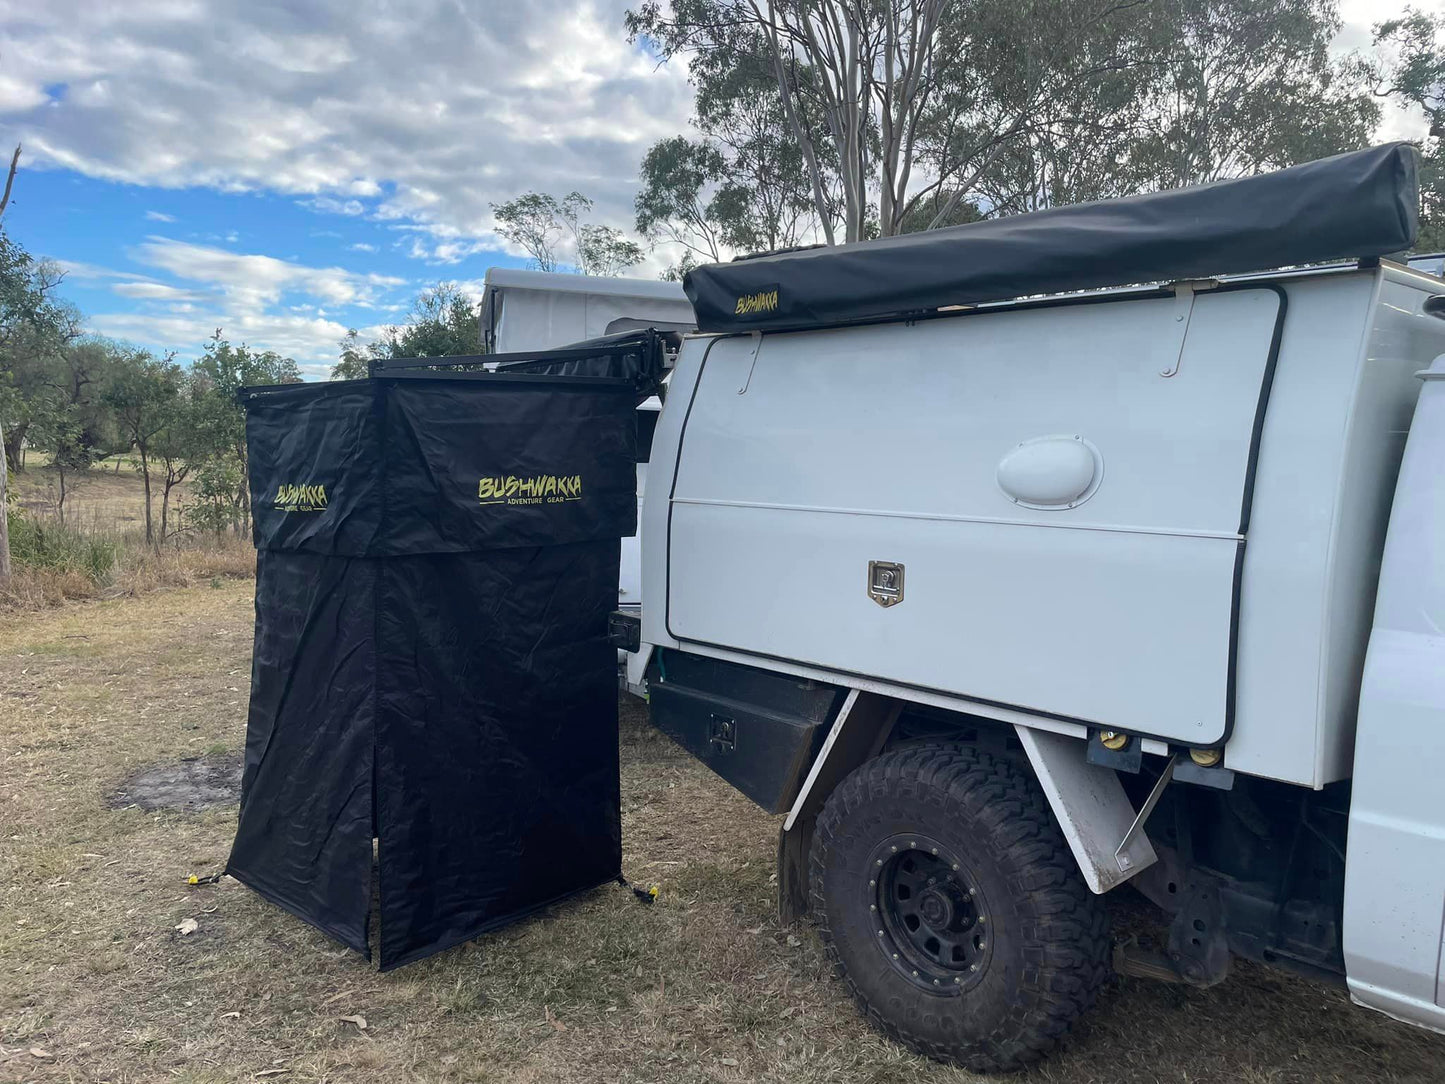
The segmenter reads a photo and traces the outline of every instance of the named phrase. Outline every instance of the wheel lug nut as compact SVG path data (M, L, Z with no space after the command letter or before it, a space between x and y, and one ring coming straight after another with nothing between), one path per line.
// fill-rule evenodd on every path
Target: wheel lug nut
M940 980L934 978L933 983L935 985L940 985Z
M896 953L892 953L892 959L897 960L900 956Z
M952 866L952 870L954 871L958 871L960 867L956 862Z
M875 861L875 865L881 867L882 863L882 859Z
M870 905L870 911L875 912L876 912L877 908L876 905Z
M913 970L912 973L913 977L918 977L919 974L917 970Z
M969 970L972 972L977 972L977 964L970 964Z
M876 880L872 879L871 878L869 883L870 887L875 887L876 885Z
M895 853L898 851L898 847L895 845L891 847L891 851Z
M939 852L939 848L935 847L931 849L931 853L936 856Z
M953 981L956 984L961 984L961 978L955 977Z
M908 847L916 849L917 845L916 841L911 841Z

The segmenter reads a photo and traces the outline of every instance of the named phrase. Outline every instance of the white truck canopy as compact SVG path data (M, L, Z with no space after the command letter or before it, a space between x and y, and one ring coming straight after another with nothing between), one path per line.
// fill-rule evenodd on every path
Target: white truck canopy
M929 318L779 334L694 336L684 342L671 387L689 406L658 424L654 486L672 495L644 507L643 533L653 554L644 564L643 642L732 659L793 660L833 674L868 676L909 700L961 696L976 713L1022 710L1055 726L1110 726L1176 744L1224 746L1228 768L1315 787L1349 776L1355 704L1391 492L1423 365L1445 349L1439 280L1387 263L1367 263L991 306ZM907 565L906 602L879 608L869 563Z
M692 307L679 283L631 278L594 276L493 267L485 273L482 307L482 343L487 352L502 353L549 348L623 331L651 327L666 331L692 331L696 324Z

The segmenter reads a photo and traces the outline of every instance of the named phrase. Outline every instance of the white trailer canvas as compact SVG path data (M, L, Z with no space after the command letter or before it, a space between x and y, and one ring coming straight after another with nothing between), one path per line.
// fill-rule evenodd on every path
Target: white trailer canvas
M597 276L493 267L485 273L482 312L484 346L491 352L503 353L552 348L620 331L652 326L662 330L691 330L695 325L695 316L680 284L655 280Z

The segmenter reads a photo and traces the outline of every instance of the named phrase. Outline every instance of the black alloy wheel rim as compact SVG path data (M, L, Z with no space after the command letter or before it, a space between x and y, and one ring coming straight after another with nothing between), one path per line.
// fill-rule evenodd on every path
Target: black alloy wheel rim
M875 926L875 940L892 967L911 984L938 996L956 996L981 981L993 951L987 906L975 879L956 853L929 836L914 834L896 834L881 842L869 856L866 894Z

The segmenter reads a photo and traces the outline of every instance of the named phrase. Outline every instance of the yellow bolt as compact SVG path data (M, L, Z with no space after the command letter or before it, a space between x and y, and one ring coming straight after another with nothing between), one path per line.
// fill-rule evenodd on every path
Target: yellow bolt
M1189 755L1195 764L1204 767L1214 767L1222 761L1222 750L1206 748L1192 748Z
M1107 749L1111 751L1121 751L1128 745L1129 737L1126 733L1109 730L1099 732L1100 743Z

